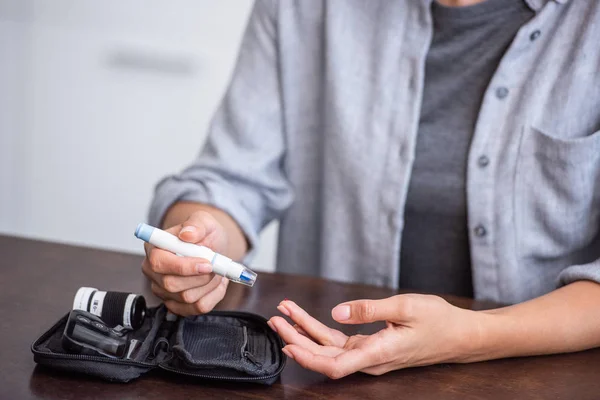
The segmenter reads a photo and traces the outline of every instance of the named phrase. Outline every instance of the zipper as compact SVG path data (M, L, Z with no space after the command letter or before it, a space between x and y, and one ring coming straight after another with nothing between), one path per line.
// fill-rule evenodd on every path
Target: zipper
M258 381L267 380L275 377L279 375L283 369L285 365L285 359L283 359L282 365L277 371L272 374L267 376L251 377L228 377L209 375L200 374L181 371L161 364L158 365L159 368L179 374L184 375L196 377L206 379L218 380L229 381L245 381L243 382L252 381Z
M154 364L140 362L129 360L116 359L105 357L93 356L85 355L63 354L58 354L41 352L32 348L32 352L36 355L39 355L45 358L53 359L76 360L94 361L111 364L120 364L137 366L146 367L155 367Z
M257 360L254 356L248 349L249 345L248 342L248 338L247 327L243 325L243 332L244 342L241 349L241 355L243 358L247 358L249 360L258 367L262 368L263 364Z

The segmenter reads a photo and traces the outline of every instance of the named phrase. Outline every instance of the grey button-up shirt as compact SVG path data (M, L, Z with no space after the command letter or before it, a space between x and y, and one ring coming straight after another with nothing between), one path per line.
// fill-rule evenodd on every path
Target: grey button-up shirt
M208 140L199 158L184 171L159 182L150 212L150 222L157 225L170 205L178 200L195 201L219 206L237 221L255 248L259 230L276 217L281 220L277 267L279 271L316 275L336 280L359 282L396 287L399 274L399 253L403 224L403 212L413 162L424 79L424 65L432 34L430 0L390 0L270 1L256 0L231 83L211 126ZM522 27L500 63L485 93L470 150L467 175L467 197L475 298L512 303L535 297L578 279L600 280L600 1L527 0L537 16Z

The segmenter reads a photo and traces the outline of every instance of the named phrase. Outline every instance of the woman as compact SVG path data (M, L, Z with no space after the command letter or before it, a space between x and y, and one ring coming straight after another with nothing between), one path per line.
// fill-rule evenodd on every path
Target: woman
M273 219L281 220L277 270L436 293L449 293L516 305L487 312L460 310L435 296L402 295L380 300L354 300L332 309L333 318L344 324L387 321L387 327L375 335L348 337L319 323L291 301L281 302L279 310L293 319L295 328L278 316L269 322L288 344L283 350L305 367L339 378L357 370L377 375L398 368L444 362L468 362L495 358L574 351L600 346L600 233L598 215L600 208L600 92L597 79L600 72L600 4L562 0L465 0L298 2L258 0L252 13L231 84L210 128L209 139L200 157L180 175L166 178L157 187L149 222L166 227L184 240L206 245L237 260L252 256L260 229ZM143 268L157 294L172 311L184 315L209 312L224 296L228 281L212 274L207 260L184 259L148 246Z

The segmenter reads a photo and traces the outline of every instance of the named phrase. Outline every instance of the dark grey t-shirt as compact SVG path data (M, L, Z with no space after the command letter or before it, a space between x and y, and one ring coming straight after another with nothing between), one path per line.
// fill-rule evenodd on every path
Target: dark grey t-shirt
M473 295L467 223L466 192L466 176L468 151L484 92L501 59L520 27L535 14L522 0L487 0L476 5L465 7L445 7L433 1L432 8L434 32L431 46L426 61L425 82L415 158L405 211L405 225L401 248L399 288L467 296Z

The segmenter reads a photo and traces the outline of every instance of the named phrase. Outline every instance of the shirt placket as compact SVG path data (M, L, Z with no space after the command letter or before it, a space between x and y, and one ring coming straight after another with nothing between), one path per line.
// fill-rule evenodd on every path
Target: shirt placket
M400 244L404 221L403 215L415 152L416 139L424 84L424 69L427 52L433 32L431 19L428 13L429 2L420 9L421 15L415 19L414 15L406 16L408 27L403 38L404 46L399 65L394 70L394 75L400 78L398 93L388 108L389 117L384 120L393 121L388 125L390 141L386 162L386 175L380 195L380 207L381 217L378 230L381 243L390 251L380 252L382 270L379 284L397 288L399 277L400 253ZM389 48L390 52L399 50Z
M499 301L506 297L502 292L500 265L498 251L506 251L506 248L500 248L498 241L502 239L506 242L508 230L499 229L500 219L506 217L501 211L512 214L514 210L510 207L512 195L512 187L510 177L515 164L518 148L518 133L524 121L516 117L515 109L518 105L525 72L531 67L524 56L541 35L540 22L536 16L519 30L511 45L502 59L485 92L469 152L467 171L467 194L469 235L473 276L474 291L477 298ZM498 182L505 178L507 182ZM503 258L505 263L509 258Z

